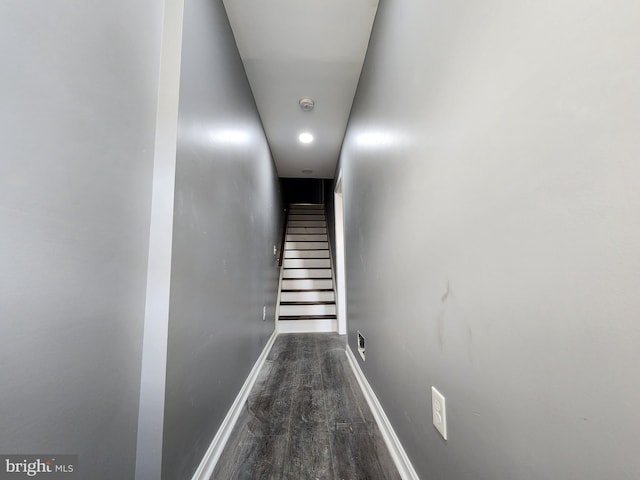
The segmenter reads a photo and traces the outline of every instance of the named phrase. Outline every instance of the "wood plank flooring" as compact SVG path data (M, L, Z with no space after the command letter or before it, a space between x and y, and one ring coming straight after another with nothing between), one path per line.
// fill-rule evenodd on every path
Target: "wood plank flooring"
M395 480L400 478L369 408L346 358L344 338L335 334L318 333L314 334L280 334L276 340L211 478L215 480L249 480L276 479L299 480L311 479L354 480Z

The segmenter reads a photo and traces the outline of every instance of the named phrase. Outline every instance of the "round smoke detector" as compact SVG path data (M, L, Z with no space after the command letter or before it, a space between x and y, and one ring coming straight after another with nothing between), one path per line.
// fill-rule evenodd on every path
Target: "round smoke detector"
M311 111L314 107L315 103L313 99L306 97L304 97L299 100L299 104L302 110L306 112Z

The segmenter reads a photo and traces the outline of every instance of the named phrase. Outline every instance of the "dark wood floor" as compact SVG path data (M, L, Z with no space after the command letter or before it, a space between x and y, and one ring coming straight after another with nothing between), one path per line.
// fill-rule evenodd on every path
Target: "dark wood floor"
M215 469L212 480L306 479L369 480L400 478L365 399L346 358L344 337L333 334L287 334L278 336L240 417Z

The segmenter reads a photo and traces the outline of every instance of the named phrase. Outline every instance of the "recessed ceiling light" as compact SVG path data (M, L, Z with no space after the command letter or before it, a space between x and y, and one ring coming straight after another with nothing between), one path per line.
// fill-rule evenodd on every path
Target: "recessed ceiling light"
M299 141L302 143L310 143L312 142L314 137L310 133L306 132L299 134Z

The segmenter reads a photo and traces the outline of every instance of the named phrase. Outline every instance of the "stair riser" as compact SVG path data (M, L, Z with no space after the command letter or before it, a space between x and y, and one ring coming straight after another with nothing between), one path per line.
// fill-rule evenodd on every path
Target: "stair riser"
M285 259L308 258L329 258L329 250L286 250L284 256Z
M306 291L302 292L281 292L280 302L284 303L309 302L335 302L335 296L333 291Z
M327 316L329 315L336 316L336 310L335 305L324 305L321 304L317 305L280 305L279 316Z
M283 279L311 279L332 278L332 274L331 269L285 269L283 273Z
M324 214L315 214L311 215L307 214L291 214L288 216L288 220L292 221L311 220L316 221L320 220L324 221L326 219L325 218Z
M285 242L285 250L324 250L328 249L328 242Z
M282 290L299 290L303 291L316 290L333 290L333 281L330 279L284 279L282 282Z
M301 268L305 269L322 268L329 268L331 267L329 259L285 259L283 265L285 269L292 268Z
M288 216L298 215L302 215L325 216L325 211L323 210L316 210L298 209L294 209L296 210L291 210L288 212Z

